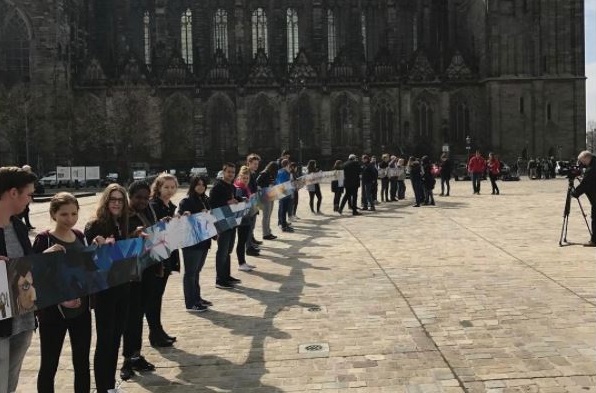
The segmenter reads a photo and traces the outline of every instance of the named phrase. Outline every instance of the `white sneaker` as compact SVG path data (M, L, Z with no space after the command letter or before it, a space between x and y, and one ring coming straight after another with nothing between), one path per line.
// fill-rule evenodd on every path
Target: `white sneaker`
M253 270L254 269L247 264L245 263L239 266L239 269L240 271L249 272Z
M255 265L251 265L247 263L245 265L251 269L255 269L256 267Z

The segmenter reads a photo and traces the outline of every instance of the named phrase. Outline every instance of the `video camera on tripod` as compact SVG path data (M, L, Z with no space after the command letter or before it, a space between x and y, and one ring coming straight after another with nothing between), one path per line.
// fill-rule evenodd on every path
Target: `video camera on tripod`
M559 246L570 245L570 244L567 240L568 223L571 205L571 201L575 187L574 181L583 175L583 165L578 165L570 166L567 173L568 186L564 210L563 221L560 239L559 242ZM590 235L592 235L592 231L588 222L587 216L579 199L575 198L576 199Z

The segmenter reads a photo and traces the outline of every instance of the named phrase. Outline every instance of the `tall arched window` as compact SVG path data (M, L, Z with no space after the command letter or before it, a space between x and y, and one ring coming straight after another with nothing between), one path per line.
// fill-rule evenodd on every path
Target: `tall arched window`
M213 39L214 41L213 46L215 50L221 50L225 55L228 59L228 23L227 10L219 9L215 12L214 16L213 27L214 25Z
M287 13L287 51L288 63L292 63L298 54L299 46L298 16L297 11L291 8L288 8Z
M143 22L144 44L144 52L145 64L149 66L151 63L151 42L150 19L150 15L148 11L144 12Z
M416 119L416 124L418 131L418 135L421 137L430 137L432 134L432 111L430 105L425 101L422 100L418 102L417 108Z
M192 13L190 9L187 9L183 14L181 20L181 50L182 56L185 61L188 65L193 65L193 56L192 33Z
M416 51L418 48L418 21L417 16L414 16L413 19L412 25L413 45L413 51Z
M373 101L373 110L371 122L372 127L373 143L376 145L391 145L393 142L393 124L394 114L393 109L388 99L384 97L382 97Z
M268 53L267 23L267 19L266 14L263 8L258 8L252 12L252 40L253 58L259 49L263 49L265 53Z
M367 22L366 13L362 11L361 16L361 30L362 42L365 59L368 59L367 53L368 55L367 34Z
M336 105L334 124L335 125L334 132L334 143L340 146L358 146L360 143L358 121L355 111L355 105L345 93L342 96L338 98Z
M13 83L16 81L28 81L30 77L30 39L29 30L25 22L16 12L8 21L0 33L0 69L4 69L6 74L6 80Z
M327 10L327 40L328 62L333 63L337 55L337 33L335 17L333 10Z

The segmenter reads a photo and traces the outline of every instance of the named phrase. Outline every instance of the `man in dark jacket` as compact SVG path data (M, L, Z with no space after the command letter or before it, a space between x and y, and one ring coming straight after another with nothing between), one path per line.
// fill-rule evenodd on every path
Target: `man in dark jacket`
M16 167L1 167L0 172L0 262L9 265L14 260L32 252L27 226L16 216L22 213L30 202L34 191L35 175ZM22 363L30 345L33 332L35 328L35 318L33 312L29 312L0 321L0 392L12 392L16 391ZM28 300L35 301L33 282L27 282L31 274L20 274L26 280L19 279L18 283L19 295L27 296L20 291L32 292Z
M582 151L578 157L578 163L586 168L583 178L579 185L572 191L572 196L578 198L585 193L591 205L592 235L590 241L583 245L587 247L596 247L596 233L594 232L596 228L596 160L590 151Z
M368 210L370 205L370 211L375 211L374 201L373 194L372 190L373 190L374 183L377 179L378 173L374 163L372 163L368 155L362 155L362 176L363 210Z
M218 234L217 244L218 248L216 254L216 287L222 289L234 289L235 285L242 281L231 276L231 254L234 248L236 229L232 228ZM235 175L235 165L231 163L225 163L222 170L223 178L215 183L210 193L210 207L214 209L238 203L238 201L235 197L235 189L233 182Z
M346 192L342 199L338 213L341 214L346 203L349 200L351 204L353 215L357 215L361 214L357 211L358 191L360 180L361 167L355 154L351 154L344 165L344 187Z

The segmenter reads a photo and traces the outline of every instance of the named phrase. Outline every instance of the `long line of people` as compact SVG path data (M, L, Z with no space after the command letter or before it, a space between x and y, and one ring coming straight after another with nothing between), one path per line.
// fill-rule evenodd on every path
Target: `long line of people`
M25 272L16 285L23 298L18 302L22 310L32 309L20 316L0 321L0 393L15 391L22 363L31 341L33 330L39 325L41 359L38 377L38 392L53 392L56 372L66 333L70 335L74 370L74 386L77 393L89 393L91 384L89 358L92 332L91 309L95 315L96 348L94 354L94 377L98 393L106 393L116 388L115 378L121 342L123 361L120 373L121 380L130 380L138 372L150 372L156 369L142 354L143 319L147 320L150 344L154 347L171 347L178 339L167 333L162 323L163 299L169 276L175 271L180 271L180 256L175 252L167 260L156 263L144 271L138 281L112 287L93 295L71 300L33 313L35 296L31 273ZM177 178L168 174L160 174L151 185L141 181L134 181L127 190L117 184L109 185L100 196L94 216L85 226L83 232L76 229L80 204L72 194L62 192L54 195L48 209L55 226L37 234L32 246L27 235L28 229L18 216L30 202L36 176L16 166L0 168L0 260L14 259L31 253L72 252L91 244L101 245L132 237L143 236L145 228L180 215L193 214L245 201L258 190L298 178L297 165L291 161L288 151L279 160L270 162L258 173L261 158L256 154L249 155L245 165L236 170L236 165L226 162L207 197L208 179L198 176L192 177L187 194L176 207L172 200L178 190ZM347 203L353 215L358 215L358 189L362 187L361 210L376 210L379 179L381 202L403 201L406 193L406 178L410 179L416 206L436 204L433 192L437 170L428 157L404 159L384 153L380 162L374 157L363 155L360 162L355 154L351 154L346 162L336 161L333 167L339 174L331 183L334 211L342 214ZM260 241L253 236L258 216L254 214L244 218L238 227L220 233L214 238L181 250L184 263L183 286L185 307L188 312L205 312L214 304L203 297L199 277L213 242L217 244L215 259L216 275L215 288L230 290L238 289L241 280L231 275L231 255L235 248L239 271L247 272L256 268L246 257L260 255ZM494 194L499 192L495 182L499 169L499 159L491 154L487 163L478 153L468 163L473 179L474 192L479 193L480 174L488 167ZM292 222L298 219L296 212L298 197L296 193L278 201L278 226L282 232L293 232ZM443 154L440 161L441 196L450 196L450 180L453 166L448 156ZM262 240L275 241L270 222L275 201L266 201L262 207ZM307 185L310 211L316 215L321 214L322 196L320 184ZM306 169L307 174L321 171L316 161L310 160Z

